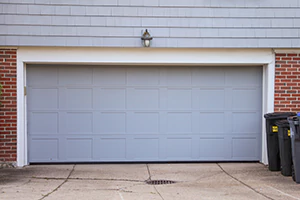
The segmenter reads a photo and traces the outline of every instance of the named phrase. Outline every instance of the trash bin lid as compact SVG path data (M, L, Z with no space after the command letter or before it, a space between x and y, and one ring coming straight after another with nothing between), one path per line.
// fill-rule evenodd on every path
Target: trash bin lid
M298 117L296 116L289 116L287 119L291 126L292 124L295 125L299 125Z
M290 128L290 124L289 124L288 120L284 119L286 120L279 120L275 122L276 125L283 128Z
M269 119L286 119L288 117L292 116L296 116L296 113L294 112L274 112L272 113L268 113L264 115L264 118Z

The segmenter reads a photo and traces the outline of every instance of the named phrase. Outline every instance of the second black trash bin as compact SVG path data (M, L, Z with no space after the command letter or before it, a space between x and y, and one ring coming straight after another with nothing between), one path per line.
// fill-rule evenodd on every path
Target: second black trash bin
M264 115L266 122L267 143L267 152L268 156L269 170L272 171L280 171L281 169L280 156L279 149L278 132L278 128L276 124L277 121L281 120L286 119L290 116L294 116L297 114L293 112L275 112L273 113L268 113Z
M290 130L290 126L288 121L286 120L279 120L281 121L277 121L276 124L278 126L278 130L279 150L280 154L281 170L281 174L285 176L291 176L292 174L292 158L291 145Z
M292 171L292 175L293 179L296 183L300 183L300 130L299 119L296 117L289 117L288 119L290 126L291 132L291 136L292 154L293 166Z

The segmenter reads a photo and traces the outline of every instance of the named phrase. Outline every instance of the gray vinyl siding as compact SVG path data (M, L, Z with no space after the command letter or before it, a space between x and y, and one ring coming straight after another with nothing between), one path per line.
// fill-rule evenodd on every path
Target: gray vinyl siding
M85 46L108 47L141 47L141 42L140 38L143 30L147 27L153 38L152 47L170 47L221 48L225 47L252 48L273 48L280 47L293 48L300 47L300 0L264 0L260 1L255 0L150 0L35 0L0 0L0 46Z

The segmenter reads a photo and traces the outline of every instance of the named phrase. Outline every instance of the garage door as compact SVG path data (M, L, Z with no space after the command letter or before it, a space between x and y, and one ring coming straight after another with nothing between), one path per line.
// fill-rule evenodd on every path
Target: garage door
M83 162L128 161L251 161L260 160L261 150L262 68L245 66L225 67L131 66L71 66L29 65L27 69L27 109L29 162Z

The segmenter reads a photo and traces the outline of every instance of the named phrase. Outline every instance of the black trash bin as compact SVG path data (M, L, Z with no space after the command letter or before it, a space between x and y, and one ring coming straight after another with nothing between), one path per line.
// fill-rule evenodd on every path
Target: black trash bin
M296 183L300 183L300 132L299 119L296 117L289 117L288 120L290 125L291 133L291 137L292 155L293 164L292 169L292 175L293 179Z
M278 132L279 148L280 156L281 170L281 174L285 176L291 176L292 174L292 156L291 147L290 130L290 126L288 120L279 120L281 121L277 121L276 124L278 127Z
M276 124L277 121L285 119L290 116L294 116L297 114L293 112L275 112L273 113L268 113L264 115L266 122L267 143L267 152L268 156L269 170L272 171L279 171L281 170L280 157L279 149L278 132L278 128Z

